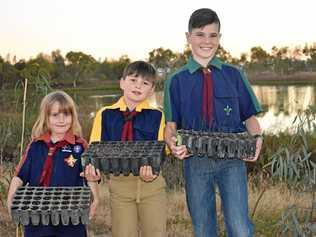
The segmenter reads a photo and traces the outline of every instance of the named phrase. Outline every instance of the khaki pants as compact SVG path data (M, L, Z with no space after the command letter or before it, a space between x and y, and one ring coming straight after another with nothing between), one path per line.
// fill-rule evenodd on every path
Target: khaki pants
M137 177L131 175L126 177L124 176L111 176L110 187L110 197L112 220L112 237L166 237L166 201L165 182L164 178L160 176L152 182L144 182L138 177ZM141 235L138 234L140 229Z

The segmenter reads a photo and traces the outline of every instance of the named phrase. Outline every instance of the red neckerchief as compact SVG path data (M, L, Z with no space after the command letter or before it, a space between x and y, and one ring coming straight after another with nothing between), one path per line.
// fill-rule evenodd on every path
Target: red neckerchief
M130 112L128 111L124 111L123 113L124 119L124 123L121 136L121 140L124 141L132 141L134 139L133 132L133 121L134 117L138 114L137 113L135 110Z
M203 68L203 88L202 113L202 117L208 126L210 126L212 121L213 115L213 106L214 101L213 88L213 82L211 74L211 71L207 68Z
M65 140L61 140L63 141L59 141L56 143L52 143L51 141L48 143L45 144L48 146L48 154L43 167L41 174L39 185L40 186L48 187L50 184L52 172L53 164L53 158L54 154L58 151L58 149L63 147L69 144L69 142Z

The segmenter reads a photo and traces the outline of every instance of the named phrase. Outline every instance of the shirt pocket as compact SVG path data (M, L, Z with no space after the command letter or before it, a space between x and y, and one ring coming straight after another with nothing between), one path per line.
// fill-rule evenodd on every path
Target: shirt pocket
M215 90L214 95L215 100L214 101L214 105L216 120L216 128L221 131L226 132L233 132L233 131L238 125L240 121L239 104L239 96L236 90L232 88L226 88L220 89Z

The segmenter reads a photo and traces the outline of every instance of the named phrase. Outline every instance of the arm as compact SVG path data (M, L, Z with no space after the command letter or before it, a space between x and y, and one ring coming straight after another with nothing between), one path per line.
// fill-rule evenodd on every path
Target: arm
M90 210L89 217L90 221L95 216L96 212L99 202L99 188L97 182L89 182L88 180L88 185L90 188L92 192L92 196L93 200L90 206Z
M187 157L188 157L187 152L186 146L184 145L177 146L176 142L177 142L176 134L177 128L177 126L175 122L167 122L165 129L165 133L164 136L165 140L171 151L174 156L181 160L182 160Z
M102 111L104 110L101 110L97 112L95 117L94 120L91 132L90 139L89 143L91 143L95 141L100 141L101 139L102 120Z
M150 182L156 179L158 176L153 174L152 169L152 167L148 165L149 166L144 166L140 167L139 174L140 178L144 181L146 182ZM164 140L164 136L165 120L164 114L161 112L160 126L159 127L157 140L159 141L163 141Z
M262 133L259 122L255 116L252 116L246 120L245 123L248 133L253 136L255 135L261 135ZM261 136L257 137L256 148L255 156L249 161L253 162L257 160L259 156L262 146L263 140Z
M7 206L10 216L11 214L11 209L13 197L17 189L23 185L23 181L18 177L17 176L13 177L11 182L10 185L7 198Z

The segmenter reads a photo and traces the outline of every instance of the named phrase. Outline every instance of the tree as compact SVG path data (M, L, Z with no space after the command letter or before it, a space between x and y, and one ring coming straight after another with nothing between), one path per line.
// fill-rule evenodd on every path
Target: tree
M250 51L251 51L250 58L252 63L265 63L269 57L269 55L262 47L258 46L256 47L252 47Z
M230 52L226 50L220 45L216 53L217 57L218 57L223 61L227 62L231 62L233 57L231 56Z
M284 47L278 48L275 46L273 46L272 49L272 59L274 67L274 72L281 74L289 74L291 66L291 61L289 58L289 49L288 47Z
M150 52L149 53L149 60L148 58L149 63L151 63L158 69L163 70L167 72L172 68L174 64L176 59L177 59L177 55L169 49L165 49L161 47L156 49L155 49Z
M51 55L51 59L53 68L53 72L51 73L52 79L54 79L62 81L66 76L66 69L65 60L63 56L61 55L61 51L57 49L58 50L52 51Z
M10 84L14 86L18 81L19 79L16 68L8 61L4 60L0 55L0 89L3 89L6 84Z
M66 54L67 64L68 62L68 64L66 68L72 74L73 80L73 87L75 88L77 87L77 83L82 80L86 77L92 72L93 72L96 66L96 61L92 56L84 54L85 53L79 52L75 52L71 51Z
M131 61L127 55L123 55L117 60L115 60L111 61L110 66L110 68L112 72L112 79L117 79L121 78L125 67L129 64L131 63Z
M270 57L270 56L262 47L258 46L256 47L252 47L250 51L250 64L249 66L250 70L257 71L265 71L269 69L269 66L271 66Z

